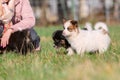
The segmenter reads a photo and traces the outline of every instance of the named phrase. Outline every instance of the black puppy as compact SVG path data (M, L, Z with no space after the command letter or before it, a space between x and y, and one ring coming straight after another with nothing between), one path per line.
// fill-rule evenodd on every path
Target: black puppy
M54 42L54 47L57 48L63 47L67 49L67 48L71 47L69 43L62 34L63 30L56 30L54 33L53 31L52 38Z
M24 54L24 55L28 53L29 52L33 51L34 49L31 39L30 35L30 31L28 30L22 30L24 31L20 31L13 33L15 34L12 34L9 41L9 45L7 47L8 50L16 51L18 53Z
M0 54L3 54L5 50L6 51L14 51L18 53L20 53L24 55L25 55L29 52L32 52L34 49L34 47L32 43L30 35L30 31L28 30L24 30L22 31L18 31L11 35L9 42L9 44L4 48L3 49L0 45Z
M61 47L64 47L66 49L67 53L67 55L72 55L73 54L73 50L72 50L71 46L64 36L62 35L63 31L64 30L56 30L54 33L53 31L52 38L54 42L54 47L57 49Z

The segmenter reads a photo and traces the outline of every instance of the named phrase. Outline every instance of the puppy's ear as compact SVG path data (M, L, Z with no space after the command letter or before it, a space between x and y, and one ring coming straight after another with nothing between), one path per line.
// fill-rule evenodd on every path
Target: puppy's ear
M63 23L65 23L67 21L64 17L63 19Z
M71 23L73 25L77 27L78 27L78 22L74 20L72 20Z

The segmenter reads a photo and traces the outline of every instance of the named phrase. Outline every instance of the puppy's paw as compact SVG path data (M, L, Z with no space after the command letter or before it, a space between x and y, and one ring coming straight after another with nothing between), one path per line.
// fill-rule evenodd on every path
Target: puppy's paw
M70 46L67 50L68 53L66 54L70 56L74 54L74 52L72 48Z

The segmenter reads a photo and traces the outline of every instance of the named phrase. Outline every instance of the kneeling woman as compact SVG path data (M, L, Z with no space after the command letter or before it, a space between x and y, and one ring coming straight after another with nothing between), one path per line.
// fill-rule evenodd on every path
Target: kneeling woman
M20 39L25 39L26 41L28 37L32 43L35 50L40 50L40 44L39 46L40 40L40 39L36 32L33 29L34 24L35 26L35 19L32 8L31 7L29 0L14 0L12 1L16 1L14 3L14 10L11 10L8 6L7 8L8 12L13 12L14 14L15 15L11 18L12 24L4 33L1 38L1 47L4 48L8 46L9 46L10 43L11 44L12 41L13 45L14 43L17 44L18 42L18 44L20 47L17 46L17 45L13 46L15 45L11 46L11 45L10 46L10 47L14 47L13 48L15 47L21 48L17 50L20 51L18 52L22 51L21 49L24 45L24 42L23 44L19 44L20 42L18 41L23 41L23 42L25 41ZM9 14L5 14L4 18L3 16L1 19L0 17L1 21L5 21L7 17L5 17L10 15ZM12 0L1 0L4 1L2 2L8 3ZM14 41L18 38L20 38L17 41L17 43ZM14 37L17 36L17 38ZM20 37L23 36L23 38ZM25 37L28 36L27 38ZM24 51L24 48L23 49ZM26 51L25 52L26 54Z

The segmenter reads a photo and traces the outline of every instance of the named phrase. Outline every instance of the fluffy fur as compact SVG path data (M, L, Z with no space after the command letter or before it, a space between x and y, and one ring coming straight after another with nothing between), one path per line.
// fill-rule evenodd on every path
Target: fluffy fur
M18 31L11 35L9 42L9 44L4 48L3 49L0 45L0 54L4 53L4 51L14 51L21 54L25 55L29 52L32 52L34 49L31 39L30 35L30 31L28 30L24 30L22 31Z
M34 47L32 43L30 35L30 31L28 30L24 30L22 31L18 31L11 35L9 42L9 45L7 47L8 50L12 50L17 52L18 53L24 54L25 56L28 52L32 52L34 49Z
M92 31L93 29L92 28L92 24L90 22L86 22L85 26L83 27L87 30Z
M102 22L99 22L95 24L95 30L81 30L78 26L78 25L77 21L71 20L67 20L69 21L65 21L64 24L64 29L63 34L68 41L71 45L73 51L74 50L77 54L81 54L79 55L83 56L85 52L94 52L98 51L100 53L104 53L108 48L110 44L110 40L111 42L109 35L108 29L106 24Z

